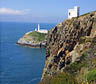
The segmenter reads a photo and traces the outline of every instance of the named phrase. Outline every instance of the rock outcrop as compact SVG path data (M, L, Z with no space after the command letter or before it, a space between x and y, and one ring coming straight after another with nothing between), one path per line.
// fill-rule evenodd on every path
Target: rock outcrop
M29 32L24 35L23 37L18 40L17 44L25 46L33 47L37 47L35 48L40 47L46 47L46 38L47 34L41 33L34 31L33 32Z
M49 31L47 41L47 45L46 58L46 62L43 73L42 78L43 81L46 76L52 76L57 73L60 72L64 72L65 67L66 67L72 64L72 63L81 61L81 58L84 53L84 51L85 53L92 44L93 40L96 36L96 12L91 12L93 13L89 13L75 18L64 20L66 21L62 22L55 27ZM93 55L95 53L94 51Z

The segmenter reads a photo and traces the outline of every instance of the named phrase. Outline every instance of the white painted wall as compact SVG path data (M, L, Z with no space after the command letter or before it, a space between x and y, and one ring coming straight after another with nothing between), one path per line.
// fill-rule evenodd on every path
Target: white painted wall
M48 33L48 31L46 30L40 30L37 32L44 33Z
M80 16L79 15L80 8L76 6L75 5L74 9L68 9L68 18L76 17Z

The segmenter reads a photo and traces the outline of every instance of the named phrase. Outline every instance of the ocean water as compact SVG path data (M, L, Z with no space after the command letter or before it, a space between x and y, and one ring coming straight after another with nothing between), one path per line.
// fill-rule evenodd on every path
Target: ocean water
M16 45L16 43L18 40L18 39L22 37L26 32L34 30L36 27L37 29L37 24L29 23L24 23L8 22L0 22L0 84L36 84L40 81L42 74L45 62L46 50L45 48L32 48ZM57 24L43 24L42 22L41 27L41 28L45 29L49 29L48 30L54 27Z

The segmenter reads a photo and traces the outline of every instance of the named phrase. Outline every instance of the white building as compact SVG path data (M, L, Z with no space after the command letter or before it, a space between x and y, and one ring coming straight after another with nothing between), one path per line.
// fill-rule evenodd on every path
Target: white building
M48 33L48 30L42 29L40 29L40 24L38 24L38 29L35 29L35 31L42 33Z
M74 9L68 9L68 18L76 17L80 16L79 15L80 8L77 6L75 6Z

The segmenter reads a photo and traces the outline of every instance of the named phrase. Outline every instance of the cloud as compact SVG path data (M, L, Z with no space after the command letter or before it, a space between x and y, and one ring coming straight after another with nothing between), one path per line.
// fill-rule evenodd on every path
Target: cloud
M28 13L29 10L30 12L30 9L19 10L15 10L8 8L0 8L0 14L4 14L17 15L24 15Z

